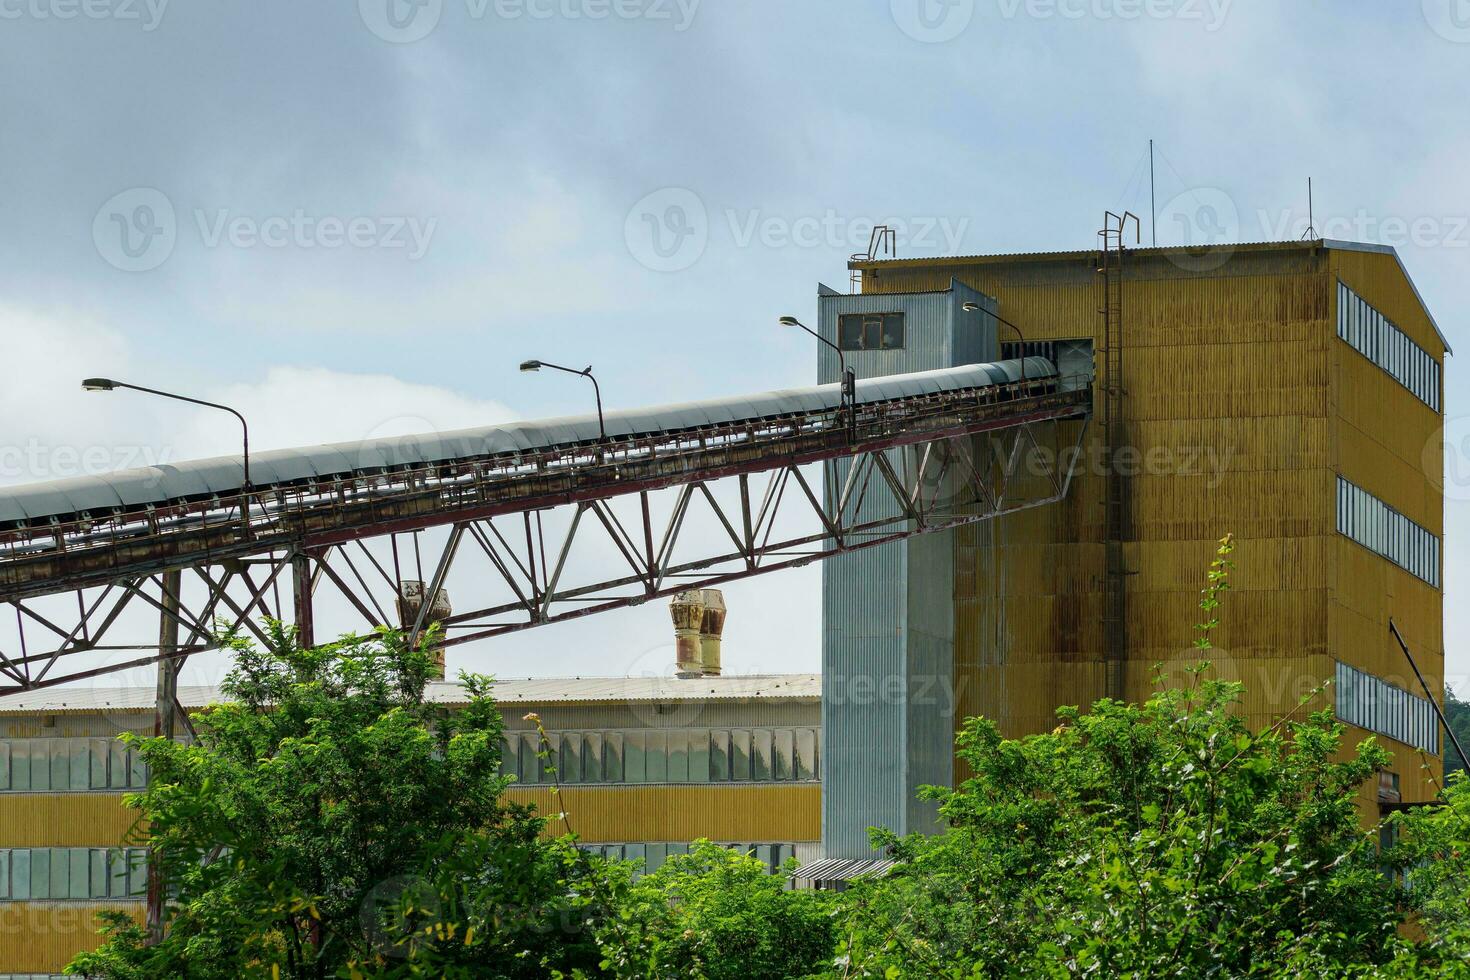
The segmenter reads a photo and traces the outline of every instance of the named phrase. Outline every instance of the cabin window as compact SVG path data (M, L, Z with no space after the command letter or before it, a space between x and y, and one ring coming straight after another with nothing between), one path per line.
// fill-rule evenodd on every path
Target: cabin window
M884 350L901 349L905 346L905 322L903 313L881 313L877 314L846 314L839 317L839 347L845 351Z

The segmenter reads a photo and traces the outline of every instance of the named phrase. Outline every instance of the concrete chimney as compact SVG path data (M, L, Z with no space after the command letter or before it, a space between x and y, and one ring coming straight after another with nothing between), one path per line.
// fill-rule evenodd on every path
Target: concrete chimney
M722 636L727 612L722 592L715 589L702 590L703 604L700 631L700 652L703 674L707 676L719 676L721 672L721 650Z
M401 584L397 603L401 626L406 631L412 628L422 608L428 591L425 582L414 580L403 580ZM442 622L452 614L452 607L447 591L441 588L425 621L426 625ZM430 676L442 680L446 674L445 653L441 646L431 651L435 667Z
M680 677L698 677L704 673L701 633L705 613L704 594L701 590L689 590L675 594L669 605L671 618L675 629L676 653L676 675Z

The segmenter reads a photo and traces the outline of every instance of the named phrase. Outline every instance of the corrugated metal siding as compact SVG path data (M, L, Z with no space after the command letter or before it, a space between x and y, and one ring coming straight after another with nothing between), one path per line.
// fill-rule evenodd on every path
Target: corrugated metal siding
M1334 465L1343 476L1438 536L1443 536L1443 416L1422 403L1390 375L1336 337L1335 289L1330 363ZM1391 616L1410 643L1431 690L1437 695L1444 687L1443 593L1344 536L1335 535L1329 553L1329 646L1338 659L1420 695L1421 689L1387 630ZM1440 363L1443 388L1444 346L1428 312L1394 256L1380 253L1333 250L1331 273L1384 315ZM1435 780L1443 775L1439 759L1430 760L1433 772L1425 773L1422 759L1405 746L1379 736L1379 741L1395 753L1395 766L1404 800L1428 799L1436 793ZM1373 813L1372 799L1364 799L1365 811Z
M565 833L570 826L583 842L690 841L703 838L719 841L811 842L820 839L822 788L818 785L722 785L572 786L553 794L550 787L513 787L506 797L520 803L534 803L542 815L568 814L568 821L553 820L546 830L551 835Z
M137 818L137 812L125 806L121 793L0 793L0 847L86 846L91 848L120 845Z
M947 781L952 757L953 706L948 703L953 671L953 547L950 533L918 538L827 560L823 570L823 717L826 758L822 840L828 857L864 858L872 854L866 828L880 825L902 832L932 826L934 811L913 799L919 784ZM946 281L940 291L908 296L823 296L820 304L819 333L836 343L839 314L849 313L903 312L907 342L901 350L846 352L847 363L862 378L995 360L999 352L992 319L960 310L966 300L990 307L991 299L961 284ZM897 502L884 492L865 497L859 514L865 518L900 514ZM819 351L819 382L838 380L838 355L824 344ZM888 454L896 469L903 472L906 451L910 469L918 462L911 449ZM846 463L836 469L836 488L848 473Z
M79 951L95 949L102 942L96 928L96 914L107 909L129 912L141 925L144 917L142 903L107 903L67 901L8 903L4 906L5 928L0 929L0 969L18 973L58 973Z
M1442 678L1442 596L1402 570L1335 533L1335 477L1339 470L1428 529L1442 529L1442 496L1431 475L1443 466L1435 413L1336 338L1336 282L1344 281L1431 353L1443 350L1428 312L1393 255L1310 245L1241 246L1217 269L1194 268L1187 253L1133 253L1125 296L1128 408L1132 441L1141 450L1209 446L1228 457L1215 473L1143 472L1133 481L1133 535L1127 551L1131 569L1129 696L1147 696L1154 661L1189 662L1200 583L1218 536L1236 533L1238 568L1213 656L1226 676L1240 676L1250 687L1243 710L1254 721L1268 722L1294 706L1297 694L1332 675L1332 655L1381 675L1398 676L1406 668L1386 634L1391 612L1415 644L1432 686ZM1095 474L1082 474L1068 502L961 532L956 541L956 682L964 715L983 710L1012 735L1053 728L1055 705L1087 703L1101 695L1102 484ZM997 299L1000 312L1036 339L1096 338L1099 328L1094 258L1083 253L880 264L866 268L865 289L882 293L945 288L953 277ZM1407 755L1397 765L1406 799L1423 799L1432 790Z

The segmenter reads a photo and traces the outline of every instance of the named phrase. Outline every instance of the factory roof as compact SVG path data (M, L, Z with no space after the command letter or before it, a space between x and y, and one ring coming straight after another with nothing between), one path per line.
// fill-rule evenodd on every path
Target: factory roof
M1129 252L1135 256L1197 254L1203 249L1228 249L1234 252L1296 251L1303 249L1322 249L1380 254L1392 256L1429 319L1446 352L1453 355L1453 349L1434 317L1397 250L1393 246L1329 239L1312 239L1297 241L1274 241L1229 243L1199 246L1130 247ZM1030 252L978 254L951 256L896 259L872 258L856 258L849 262L849 268L863 270L878 267L943 267L947 266L1066 260L1093 261L1097 253L1095 249Z
M818 700L821 690L820 674L735 674L716 677L682 678L666 676L540 678L496 680L491 693L499 703L528 705L645 703L691 701L763 701ZM57 687L0 698L0 716L27 714L82 714L100 712L153 712L155 693L153 687L110 687L100 686ZM178 691L179 702L187 709L201 708L224 699L218 686L181 686ZM436 682L429 685L427 700L448 705L465 704L463 686L455 682Z

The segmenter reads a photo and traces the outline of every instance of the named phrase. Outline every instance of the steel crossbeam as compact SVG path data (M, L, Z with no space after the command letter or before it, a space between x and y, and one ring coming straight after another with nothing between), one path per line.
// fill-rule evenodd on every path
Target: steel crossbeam
M140 512L97 515L65 525L0 530L0 598L15 614L0 621L0 695L161 663L171 665L214 646L218 630L244 630L264 641L262 618L294 623L308 643L325 635L362 635L386 626L417 637L436 624L449 647L641 603L691 588L708 587L1051 503L1067 495L1090 411L1091 390L1030 383L860 405L853 420L828 412L489 458L456 460L429 467L259 490L249 495L247 527L239 499L193 501ZM159 643L159 615L177 622L177 642ZM1028 467L1039 456L1061 464ZM451 590L460 607L445 613Z

